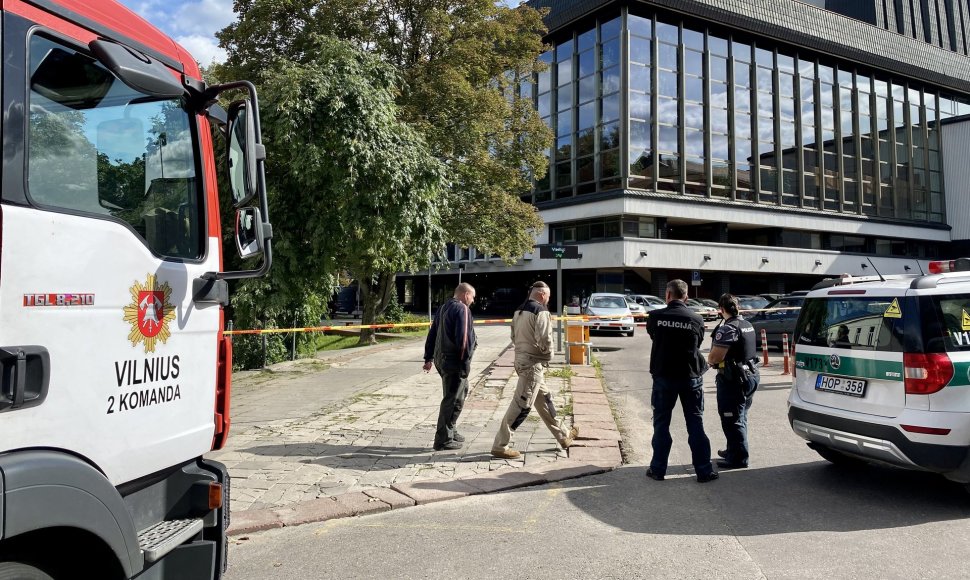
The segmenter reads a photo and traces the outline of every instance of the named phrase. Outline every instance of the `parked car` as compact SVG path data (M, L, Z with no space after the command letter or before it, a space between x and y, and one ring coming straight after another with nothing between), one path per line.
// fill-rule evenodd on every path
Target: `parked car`
M765 330L768 345L773 347L782 348L782 334L788 334L791 345L798 316L805 299L805 293L788 295L769 303L764 310L746 317L755 329L757 338L760 344L761 329Z
M970 490L968 465L970 422L970 400L967 396L970 345L970 260L964 259L929 263L928 275L881 276L842 286L839 279L820 282L806 297L796 327L793 385L789 395L788 419L794 432L822 457L836 465L857 466L869 462L938 473ZM881 471L877 477L894 477L896 473Z
M595 318L587 323L591 331L596 330L617 332L632 337L635 331L635 325L633 317L624 295L613 293L594 293L587 299L582 312L588 316L605 317L610 318Z
M625 299L635 321L642 321L647 319L647 312L645 307L637 302L628 294Z
M654 295L638 294L629 294L628 297L633 299L637 303L643 306L646 312L648 313L652 310L663 308L667 305L664 300Z
M770 302L778 299L784 296L782 294L774 293L762 293L757 295L764 298Z
M697 298L698 301L719 311L719 306L717 301L712 299L706 298Z
M746 313L743 311L758 311L764 309L766 305L770 302L763 297L757 296L741 295L743 296L738 296L739 303L742 314L747 317L754 315L755 312Z
M705 304L696 299L687 298L686 302L687 306L693 311L701 316L706 321L717 320L720 316L718 309Z

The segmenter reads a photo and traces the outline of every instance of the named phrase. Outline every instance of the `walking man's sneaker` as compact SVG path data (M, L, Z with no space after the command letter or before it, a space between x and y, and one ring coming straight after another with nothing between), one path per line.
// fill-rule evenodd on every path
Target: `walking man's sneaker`
M729 461L725 459L723 460L717 460L716 463L719 468L727 470L736 469L741 469L749 467L747 463L737 463Z
M456 431L455 431L453 436L453 440L457 442L462 443L465 441L465 437L461 434Z
M503 459L514 459L518 458L522 455L519 451L511 449L494 449L491 451L491 455L496 458Z
M652 468L648 468L647 472L646 473L646 477L652 479L656 481L662 481L666 478L665 477L664 475L659 475L653 472Z
M578 428L573 426L570 430L569 434L565 440L560 443L563 449L568 449L572 444L574 440L578 435Z

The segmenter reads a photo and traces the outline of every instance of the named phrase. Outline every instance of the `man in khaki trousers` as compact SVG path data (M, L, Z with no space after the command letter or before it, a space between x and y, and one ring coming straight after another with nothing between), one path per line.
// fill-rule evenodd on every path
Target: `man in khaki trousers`
M544 375L553 351L553 343L551 317L547 307L551 293L547 284L540 281L531 286L529 298L516 310L511 327L511 336L515 353L515 368L518 375L518 381L515 393L494 440L491 453L495 458L512 459L520 457L520 452L509 448L512 433L522 424L535 404L540 417L562 447L568 448L578 433L576 428L567 429L558 422L551 394L545 386Z

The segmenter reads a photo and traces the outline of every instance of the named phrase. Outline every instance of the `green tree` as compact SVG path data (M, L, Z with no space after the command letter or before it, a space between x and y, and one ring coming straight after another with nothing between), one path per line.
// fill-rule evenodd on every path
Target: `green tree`
M270 210L275 232L276 263L270 280L289 305L297 304L309 293L328 295L329 283L340 266L347 266L359 280L364 300L364 321L373 322L385 306L392 290L395 272L419 267L443 243L438 200L445 185L443 164L432 155L421 135L401 120L395 99L396 73L384 60L331 37L317 36L309 62L280 61L263 78L264 99L270 104L263 112L264 138L268 144L267 177L273 202ZM371 333L363 333L363 340L371 340Z
M219 78L248 78L265 88L287 74L286 82L303 83L314 67L334 70L319 54L322 39L334 35L392 64L399 74L388 78L397 106L396 119L414 128L440 162L447 188L438 190L434 207L445 231L440 240L474 246L512 261L530 249L542 224L534 207L520 201L519 194L528 190L532 175L543 176L548 165L543 151L552 143L550 133L538 117L530 99L519 99L515 89L519 78L529 78L537 68L545 29L539 12L527 7L510 9L486 0L236 0L233 6L240 19L217 35L229 58L215 73ZM282 260L330 261L331 268L309 268L301 271L312 276L346 266L361 282L366 322L381 312L384 297L393 290L394 272L425 267L444 244L411 255L410 262L371 255L367 265L340 262L342 254L307 256L306 252L332 251L329 241L312 239L327 232L303 228L299 246L280 241L276 247ZM294 174L277 185L305 187L307 172L339 171L334 161L354 156L359 142L333 142L333 146L351 146L349 151L328 150L316 152L302 147L288 148L286 162L272 168ZM284 108L301 105L305 88L292 86L285 105L274 97L266 98L265 129L276 136L267 144L270 150L299 130L319 131L322 126L293 124ZM390 229L374 229L366 219L351 234L363 237L381 236L373 250L384 251L381 244L394 246ZM407 232L424 230L430 222L395 225ZM274 212L273 218L279 237L293 224L280 221ZM380 199L360 214L348 213L347 218L370 217ZM384 221L410 218L404 213L391 211ZM303 205L302 211L328 211L330 207ZM306 192L281 189L279 194L304 196ZM290 125L270 127L279 120ZM360 239L349 235L342 243Z

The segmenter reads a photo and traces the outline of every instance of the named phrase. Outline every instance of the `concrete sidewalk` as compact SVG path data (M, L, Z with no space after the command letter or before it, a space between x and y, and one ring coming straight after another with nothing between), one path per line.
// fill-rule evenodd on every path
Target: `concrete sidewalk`
M580 375L567 378L546 375L558 409L572 410L574 424L580 429L580 438L568 452L562 451L534 412L515 434L514 447L524 453L520 460L501 460L490 457L493 439L516 384L507 326L481 326L477 328L479 342L470 377L470 392L457 427L467 440L460 451L436 452L431 449L441 394L440 376L421 372L424 339L403 339L364 348L323 352L313 359L281 363L266 371L238 373L234 376L231 415L233 420L227 447L207 456L226 464L232 477L231 492L232 534L385 510L476 493L485 493L606 471L620 464L619 434L601 384L592 367L572 367Z

